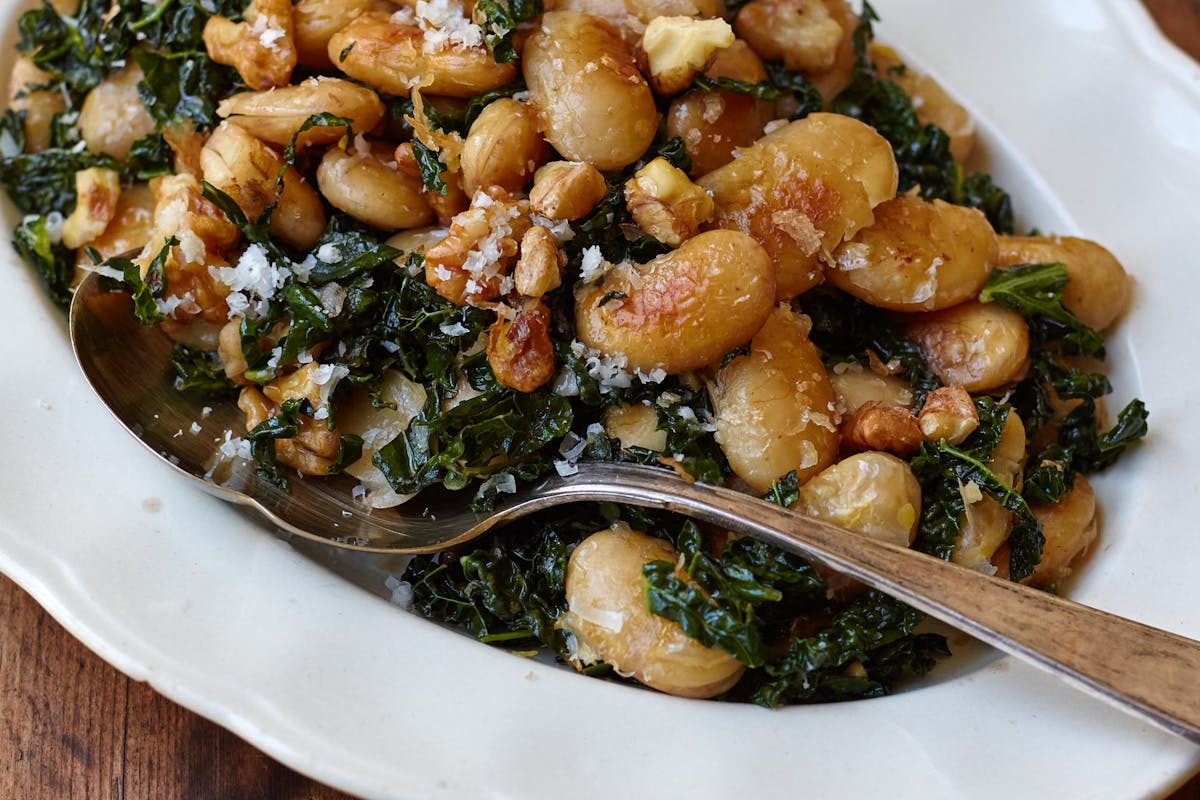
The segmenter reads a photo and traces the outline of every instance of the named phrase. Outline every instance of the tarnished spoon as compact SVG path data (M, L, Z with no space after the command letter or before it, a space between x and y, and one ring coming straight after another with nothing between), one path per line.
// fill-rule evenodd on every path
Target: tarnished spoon
M293 479L286 490L256 480L252 465L237 461L212 475L216 451L228 431L243 432L242 417L232 402L214 403L208 411L175 389L169 362L172 343L159 329L135 321L127 294L100 291L98 276L90 275L78 288L71 307L70 335L78 362L100 399L131 434L204 491L255 510L276 525L299 536L344 548L385 553L427 553L467 542L496 527L545 508L579 501L609 501L669 510L714 523L815 560L893 596L985 642L1035 664L1081 688L1167 730L1200 744L1200 642L1099 611L1023 585L997 579L908 549L882 543L725 488L688 483L666 470L614 463L580 463L577 475L551 478L505 498L490 515L471 513L460 497L429 493L395 509L371 510L351 499L352 478Z

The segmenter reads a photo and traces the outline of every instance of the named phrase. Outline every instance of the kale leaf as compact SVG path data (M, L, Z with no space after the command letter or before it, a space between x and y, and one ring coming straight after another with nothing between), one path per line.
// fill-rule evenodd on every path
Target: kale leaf
M540 15L543 9L542 0L479 0L474 13L476 18L483 17L480 26L484 32L484 41L495 60L500 63L512 62L517 56L513 41L513 36L520 22L531 20Z
M456 559L448 553L434 556L417 556L411 561L402 578L412 585L414 610L427 617L462 626L482 640L492 642L535 640L561 657L567 652L565 634L553 625L566 610L565 589L566 565L571 549L588 534L609 523L593 506L575 506L571 515L543 512L497 533L474 550Z
M1148 412L1143 402L1135 398L1119 412L1116 424L1108 431L1100 432L1096 400L1113 390L1104 374L1087 372L1067 363L1062 356L1079 355L1103 359L1105 346L1100 334L1082 322L1061 303L1068 276L1064 265L1056 263L1020 264L995 270L978 297L982 302L996 302L1021 314L1029 324L1031 343L1031 367L1029 376L1019 384L1012 397L1031 434L1054 419L1054 399L1080 401L1059 423L1056 440L1030 459L1026 474L1027 496L1045 502L1056 502L1071 489L1075 472L1091 473L1109 467L1132 445L1141 440L1148 432Z
M178 390L186 392L195 392L204 397L226 397L237 393L240 388L227 377L220 361L216 354L193 348L180 343L174 343L169 361L177 377L175 385Z
M397 493L412 493L439 483L449 489L462 489L474 478L486 478L504 469L516 469L520 478L530 480L549 469L546 454L538 455L545 446L565 435L571 428L573 413L569 400L543 390L527 394L501 388L465 401L442 412L433 397L405 431L375 453L373 462Z
M934 125L921 123L910 99L899 85L878 73L868 51L873 38L873 23L879 19L869 3L864 2L860 22L853 35L856 62L851 83L832 101L831 110L859 119L871 125L892 144L899 171L899 193L918 185L921 197L977 207L984 212L995 230L1000 233L1013 233L1012 201L988 176L976 174L964 179L950 152L950 139L944 130Z
M769 664L761 671L748 675L743 689L755 703L769 707L791 703L822 702L883 695L892 683L907 674L925 674L937 657L948 655L944 637L931 634L914 635L914 630L923 618L921 613L873 589L861 595L834 616L828 625L812 636L792 638L783 657Z
M94 167L108 168L125 175L125 167L109 155L91 153L85 150L53 148L34 153L19 153L0 159L0 180L15 205L25 214L45 215L56 212L66 215L74 208L76 201L75 172Z
M998 478L988 464L1002 434L1011 407L982 396L974 401L980 422L979 426L959 447L942 440L922 442L919 453L911 460L911 467L922 487L922 512L915 545L917 549L945 559L952 557L961 532L961 526L966 510L961 491L962 486L972 483L1014 515L1015 523L1009 538L1010 552L1010 579L1018 581L1030 575L1039 563L1044 540L1041 528L1024 497L1011 486Z
M75 258L73 252L51 237L45 216L30 215L23 219L13 231L13 246L22 259L32 266L52 302L64 310L69 304L71 298L70 285L74 275Z
M827 364L831 365L846 361L866 361L868 353L874 353L883 363L896 362L902 376L913 389L915 404L919 407L928 393L942 385L929 367L916 344L904 336L900 328L865 303L837 290L822 287L804 294L803 311L813 320L809 338L820 349Z
M1103 338L1094 330L1083 323L1062 304L1063 294L1068 278L1067 269L1061 263L1039 263L1018 265L996 269L989 276L978 297L981 303L995 302L1022 315L1040 329L1034 332L1042 342L1060 340L1066 353L1103 358L1105 353Z

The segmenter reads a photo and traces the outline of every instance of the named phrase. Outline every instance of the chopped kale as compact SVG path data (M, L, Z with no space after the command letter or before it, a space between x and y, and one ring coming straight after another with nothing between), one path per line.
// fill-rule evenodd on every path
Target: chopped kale
M764 63L771 84L780 92L791 92L797 105L789 116L789 120L797 120L823 110L824 102L819 92L804 75L787 69L781 62L769 61Z
M1031 369L1028 377L1017 386L1013 399L1031 433L1054 420L1053 399L1080 401L1058 424L1056 440L1031 459L1026 474L1027 494L1032 498L1053 503L1071 489L1075 472L1091 473L1109 467L1132 445L1146 436L1148 412L1143 402L1134 398L1118 415L1117 423L1108 432L1100 432L1096 400L1113 390L1104 374L1086 372L1064 360L1064 356L1104 357L1103 338L1063 306L1062 299L1068 276L1064 266L1056 263L1016 265L995 270L980 294L980 301L996 302L1025 316L1031 332Z
M995 302L1022 315L1040 329L1034 333L1042 341L1061 340L1065 353L1104 358L1104 339L1095 331L1084 324L1061 304L1068 277L1065 267L1057 263L1015 265L994 270L979 294L979 302Z
M766 665L765 670L749 674L739 691L748 693L753 702L770 707L791 703L823 702L884 695L888 686L906 674L925 674L937 657L948 655L944 637L931 634L914 635L914 630L923 618L921 613L879 592L870 591L861 595L833 617L828 626L813 635L791 639L783 658Z
M198 127L209 128L217 124L215 99L229 95L237 83L237 73L208 59L204 51L160 53L140 49L133 51L132 56L143 70L144 78L138 84L139 95L150 116L160 128L185 120L191 121Z
M195 392L204 397L221 397L236 394L239 389L226 375L218 357L213 353L195 349L180 343L175 343L172 348L170 363L177 376L176 386L180 391Z
M987 398L977 398L975 402L980 422L979 427L957 448L944 440L922 442L919 454L912 459L911 466L922 487L922 513L915 546L922 551L947 559L951 557L957 544L966 510L960 487L972 483L1015 515L1015 524L1010 539L1010 578L1016 582L1030 575L1039 562L1044 541L1040 523L1034 517L1025 498L1014 488L998 478L987 465L1000 439L1010 407Z
M698 74L694 80L692 88L701 91L721 91L739 94L745 94L761 100L776 100L782 92L774 84L768 81L753 82L724 77L713 78L703 74Z
M23 219L13 231L13 246L22 259L31 265L46 290L51 302L64 309L69 305L71 296L69 288L74 274L75 257L72 251L50 237L45 216L30 215Z
M832 101L832 110L861 120L871 125L892 144L899 170L899 189L901 193L919 185L920 195L927 200L938 199L979 208L986 214L994 229L1001 233L1013 233L1012 207L1008 196L986 176L971 175L964 179L951 154L949 135L937 126L921 123L911 101L900 86L885 76L879 75L870 57L869 48L873 38L873 24L879 18L869 4L864 2L862 15L853 37L856 63L850 85Z
M513 36L520 22L531 20L540 15L543 9L542 0L480 0L475 7L475 15L477 19L481 17L480 26L484 32L484 41L495 60L500 63L512 62L517 56L513 42Z
M885 364L895 361L901 375L913 389L915 404L919 407L928 393L942 385L929 367L916 344L904 336L899 326L865 303L839 291L822 287L804 294L801 309L813 320L809 338L821 351L827 364L831 365L845 361L865 361L871 352Z
M527 470L521 477L529 480L550 469L549 456L540 451L570 431L573 415L569 400L544 391L526 394L502 388L465 401L443 412L433 396L409 428L374 454L373 462L397 493L412 493L439 483L449 489L462 489L474 478L485 478L505 468L525 466Z
M421 176L422 182L427 190L443 196L447 194L448 188L442 176L446 166L440 161L439 152L428 147L418 140L414 138L411 143L415 160Z
M0 159L0 180L14 204L25 214L46 215L56 211L67 216L73 209L76 201L75 172L94 167L103 167L125 174L124 166L110 156L90 153L85 150L48 149L34 153L19 153Z
M608 524L594 507L576 506L572 515L542 513L498 533L469 553L455 559L448 554L415 557L402 577L413 586L413 608L424 616L460 625L484 641L498 642L535 640L561 657L567 652L564 634L553 625L566 610L565 591L566 565L571 549L589 533Z

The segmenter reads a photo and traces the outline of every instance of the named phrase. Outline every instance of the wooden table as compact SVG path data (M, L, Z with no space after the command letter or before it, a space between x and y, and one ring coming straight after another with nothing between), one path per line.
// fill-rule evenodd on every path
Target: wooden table
M68 798L127 800L353 800L348 795L316 783L279 764L229 732L167 700L142 683L131 681L86 649L8 579L0 575L0 799ZM1200 0L1145 0L1166 33L1193 56L1200 60ZM1168 799L1200 800L1200 775Z

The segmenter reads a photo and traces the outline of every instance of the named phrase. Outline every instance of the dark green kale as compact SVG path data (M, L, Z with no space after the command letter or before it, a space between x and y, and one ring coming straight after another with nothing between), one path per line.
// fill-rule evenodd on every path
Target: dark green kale
M507 469L523 480L531 480L550 470L554 453L544 451L569 431L573 420L571 404L567 399L542 390L532 393L515 392L501 387L442 411L434 394L422 412L403 433L375 453L373 462L397 493L412 493L439 483L449 489L462 489L476 478L485 478Z
M791 470L773 483L772 487L762 498L782 507L789 508L799 500L799 480L795 470Z
M440 161L439 152L428 147L415 138L411 142L414 156L423 183L426 189L443 196L447 194L448 188L441 174L445 171L445 165Z
M172 348L170 363L177 376L175 385L178 390L186 392L195 392L204 397L222 397L235 395L240 388L227 377L222 364L216 354L189 347L181 343L175 343Z
M73 17L61 17L47 1L38 8L25 12L18 21L19 38L17 47L19 52L32 58L35 65L52 76L54 80L51 86L65 85L71 94L80 95L87 92L111 73L123 66L126 56L136 40L129 24L133 6L140 10L145 6L128 3L112 5L104 0L81 0ZM115 8L115 17L109 14Z
M74 253L50 236L45 216L32 215L24 218L13 231L13 246L22 259L32 266L52 302L64 310L69 305L71 296L69 287L73 278L75 261Z
M921 613L877 591L867 591L835 615L828 625L813 636L792 638L783 657L748 675L736 693L745 693L757 704L773 707L791 703L825 702L884 695L897 680L907 675L921 675L929 670L936 659L949 654L944 637L932 634L914 634L914 630L924 617Z
M920 406L928 393L942 385L929 367L916 344L903 335L901 328L867 304L835 289L822 287L804 294L803 311L813 320L809 339L821 350L827 366L846 361L866 362L868 353L873 353L885 364L895 361L899 367L899 373L913 388L916 406Z
M919 186L920 195L926 199L937 199L980 208L998 233L1013 233L1011 200L985 175L972 175L964 179L950 152L950 138L943 129L920 122L911 101L900 86L885 76L879 75L870 57L869 49L873 38L873 23L879 19L869 3L864 2L860 23L853 36L856 61L851 84L833 100L832 110L861 120L871 125L892 144L899 170L899 191L903 193L914 186Z
M1042 342L1059 341L1065 354L1090 356L1104 358L1104 339L1063 306L1062 299L1068 276L1066 268L1061 263L1018 264L993 271L978 296L980 302L995 302L1026 317L1037 329L1032 333Z
M1064 418L1059 427L1058 445L1070 455L1069 465L1080 472L1087 474L1105 469L1117 461L1129 447L1141 441L1148 432L1148 411L1141 400L1135 398L1119 412L1116 423L1107 431L1099 432L1097 422L1097 411L1094 399L1086 398Z
M126 159L126 166L131 176L137 180L148 180L155 177L174 173L174 152L166 141L161 133L156 132L140 138L134 142Z
M771 84L782 92L791 92L796 103L796 107L789 116L789 120L797 120L822 110L824 105L823 99L814 85L802 74L787 69L781 62L769 61L764 63Z
M520 22L531 20L540 15L543 9L542 0L480 0L475 7L475 18L481 17L480 26L484 32L484 41L496 62L505 63L513 61L517 56L513 43L513 36Z
M1104 374L1084 371L1064 360L1064 356L1104 357L1103 338L1063 306L1062 299L1067 280L1066 267L1057 263L1015 265L995 270L979 295L982 302L996 302L1024 316L1030 328L1031 366L1029 376L1019 384L1012 397L1031 435L1054 420L1054 396L1061 400L1077 400L1079 404L1060 421L1055 441L1030 458L1026 474L1027 496L1045 502L1057 502L1073 485L1074 473L1100 471L1115 462L1128 448L1146 436L1148 412L1143 402L1135 398L1119 412L1116 424L1107 432L1100 431L1096 400L1113 390Z
M649 611L678 623L687 635L710 647L719 647L749 667L760 667L767 662L767 642L764 637L764 612L767 619L789 619L797 613L821 606L826 602L826 585L809 564L796 557L753 539L731 539L718 556L709 555L698 525L688 521L674 539L689 581L676 575L677 564L664 561L650 562L643 567L643 583Z
M165 271L165 267L171 248L178 244L176 237L170 237L148 265L144 275L139 265L128 259L121 257L114 257L104 262L103 266L122 272L124 285L131 294L134 314L141 323L147 325L155 324L164 319L157 302L165 296L167 290Z
M275 415L259 423L246 434L245 439L251 443L251 450L257 476L261 479L280 487L286 487L286 480L276 458L276 440L281 439L291 439L300 433L300 415L310 414L314 411L304 397L284 401Z
M139 95L147 111L160 129L183 120L189 120L200 128L211 128L216 122L216 99L229 96L239 84L236 71L209 60L201 44L200 50L186 51L157 52L141 49L133 51L132 56L143 70L144 78L138 84Z
M276 442L281 439L291 439L300 434L302 427L301 416L311 416L315 411L306 398L297 398L283 401L275 414L255 426L244 436L251 444L251 452L255 462L256 475L261 479L280 487L285 487L287 482L276 456ZM361 457L363 440L358 435L342 434L339 438L339 452L329 470L329 475L337 472ZM328 423L332 429L332 416Z
M566 564L571 550L586 535L609 524L593 507L575 506L571 515L544 513L502 530L476 549L456 559L449 553L433 556L416 556L402 577L412 585L414 610L427 617L462 626L485 642L536 641L561 657L567 652L564 634L553 625L566 610L565 591Z
M526 86L523 80L519 79L510 84L473 96L457 111L439 111L435 105L427 100L423 104L425 117L429 125L447 133L456 132L464 136L468 133L470 127L485 107L497 99L510 97L526 90ZM410 120L415 110L411 98L403 96L384 97L390 119L401 126L406 132L411 134L413 129Z
M0 158L0 181L17 208L26 214L45 215L56 211L66 216L73 210L76 202L75 172L94 167L111 169L123 175L127 174L124 166L109 155L93 154L85 150L48 149L34 153L22 153Z
M98 0L81 0L78 10L72 17L61 17L47 2L20 17L18 51L31 56L34 63L52 76L51 87L62 86L78 102L84 94L109 75L125 66L132 57L146 73L138 88L144 105L159 127L187 118L204 127L210 127L215 119L214 99L228 95L238 84L236 71L209 60L202 37L205 22L214 13L237 18L242 3L230 0L206 4L215 11L206 10L199 0L169 0L150 7L134 2L109 3Z
M776 100L781 94L781 90L769 81L752 82L725 77L712 78L704 74L698 74L694 80L692 89L702 91L721 91L739 94L745 94L760 100Z
M788 118L793 121L823 109L823 100L819 92L803 74L789 70L779 61L766 61L764 65L768 74L768 80L754 82L725 77L711 77L702 73L696 77L691 88L700 91L721 91L739 94L745 94L760 100L776 100L789 93L797 105Z
M985 397L975 399L980 426L957 447L944 440L922 442L920 452L911 460L911 467L922 487L922 514L914 547L947 560L952 556L960 534L965 507L960 488L971 482L1015 516L1015 523L1008 541L1010 548L1009 578L1018 581L1032 574L1040 560L1044 539L1041 528L1024 497L1015 489L995 475L987 465L1001 437L1010 407Z

